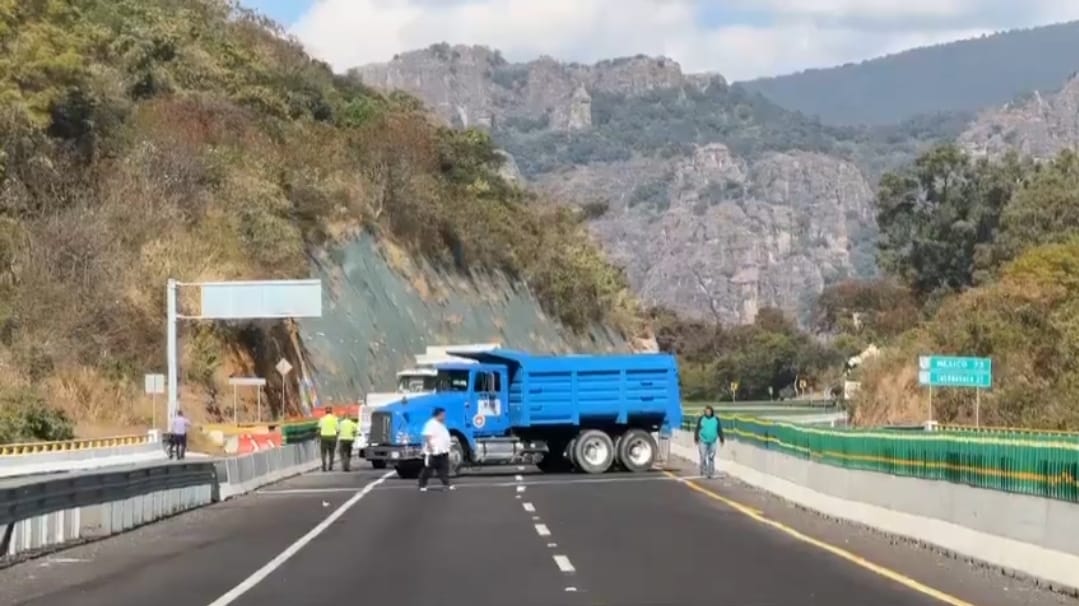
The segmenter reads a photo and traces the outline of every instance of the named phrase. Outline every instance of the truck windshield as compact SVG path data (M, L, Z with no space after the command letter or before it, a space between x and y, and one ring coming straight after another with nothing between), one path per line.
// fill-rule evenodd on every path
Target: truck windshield
M437 391L467 391L469 383L469 372L466 370L439 370L437 376Z
M401 375L398 381L398 391L402 393L414 393L435 391L436 377L432 375Z

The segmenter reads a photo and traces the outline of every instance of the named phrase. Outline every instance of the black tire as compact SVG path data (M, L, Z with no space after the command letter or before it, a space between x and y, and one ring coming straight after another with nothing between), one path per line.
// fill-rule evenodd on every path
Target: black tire
M599 430L592 429L582 431L576 439L573 448L575 466L585 473L594 474L601 474L607 472L613 464L615 459L614 442L608 434Z
M458 477L462 468L465 466L466 460L465 450L457 437L452 437L451 449L449 455L449 473L450 477Z
M404 479L416 479L418 478L423 467L422 461L407 461L409 462L400 463L395 466L395 470L399 478Z
M577 466L575 454L575 447L577 440L576 436L575 438L570 439L565 449L564 457L569 465L571 470L576 470Z
M549 450L536 465L543 473L565 473L571 471L573 467L572 463L567 457L567 452L568 445L564 442L554 442L548 444Z
M650 433L640 429L632 429L625 433L618 443L618 458L622 466L628 471L638 473L650 470L655 463L658 451L658 446Z
M385 469L387 466L387 462L384 460L374 460L370 461L372 468L377 469Z

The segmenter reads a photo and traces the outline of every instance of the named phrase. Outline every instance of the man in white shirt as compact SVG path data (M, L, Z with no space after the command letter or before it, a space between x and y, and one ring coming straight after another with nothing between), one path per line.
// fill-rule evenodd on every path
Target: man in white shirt
M422 431L424 442L424 466L419 477L419 487L421 492L427 492L427 484L433 470L437 471L442 484L450 491L456 488L449 483L449 455L452 445L452 440L449 432L445 424L445 410L441 408L435 408L432 416L425 424Z
M190 421L184 415L182 411L178 410L174 416L170 425L170 439L172 442L172 449L176 454L177 459L181 460L185 458L187 445L187 433L190 426ZM170 458L172 458L172 452L170 452Z

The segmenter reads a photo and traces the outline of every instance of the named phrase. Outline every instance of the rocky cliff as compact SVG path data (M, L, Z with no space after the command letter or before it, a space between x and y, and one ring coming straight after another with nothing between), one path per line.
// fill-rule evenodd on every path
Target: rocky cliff
M969 129L961 135L959 142L966 149L976 155L996 157L1013 150L1021 154L1043 159L1054 156L1061 151L1079 146L1079 76L1069 79L1059 91L1046 93L1035 91L1010 104L983 112Z
M404 90L424 100L448 125L480 127L492 131L498 144L512 154L512 170L558 198L583 205L594 231L612 258L625 267L634 287L647 303L661 304L690 315L714 317L726 323L751 322L760 308L774 305L800 316L826 283L843 277L873 273L873 191L867 179L849 157L843 135L781 109L713 75L684 75L678 64L666 58L637 57L605 61L591 66L559 63L547 57L523 64L507 63L498 52L482 47L438 45L398 56L388 63L357 68L352 74L375 88Z

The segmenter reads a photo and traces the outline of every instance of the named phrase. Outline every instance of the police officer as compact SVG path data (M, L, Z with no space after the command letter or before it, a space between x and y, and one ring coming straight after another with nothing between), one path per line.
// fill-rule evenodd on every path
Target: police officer
M322 471L333 470L335 450L339 428L339 422L337 417L333 414L333 410L330 405L325 408L325 414L319 419L318 424L320 439L322 467Z
M350 471L353 444L358 431L358 423L348 416L346 416L340 421L338 442L344 472Z

